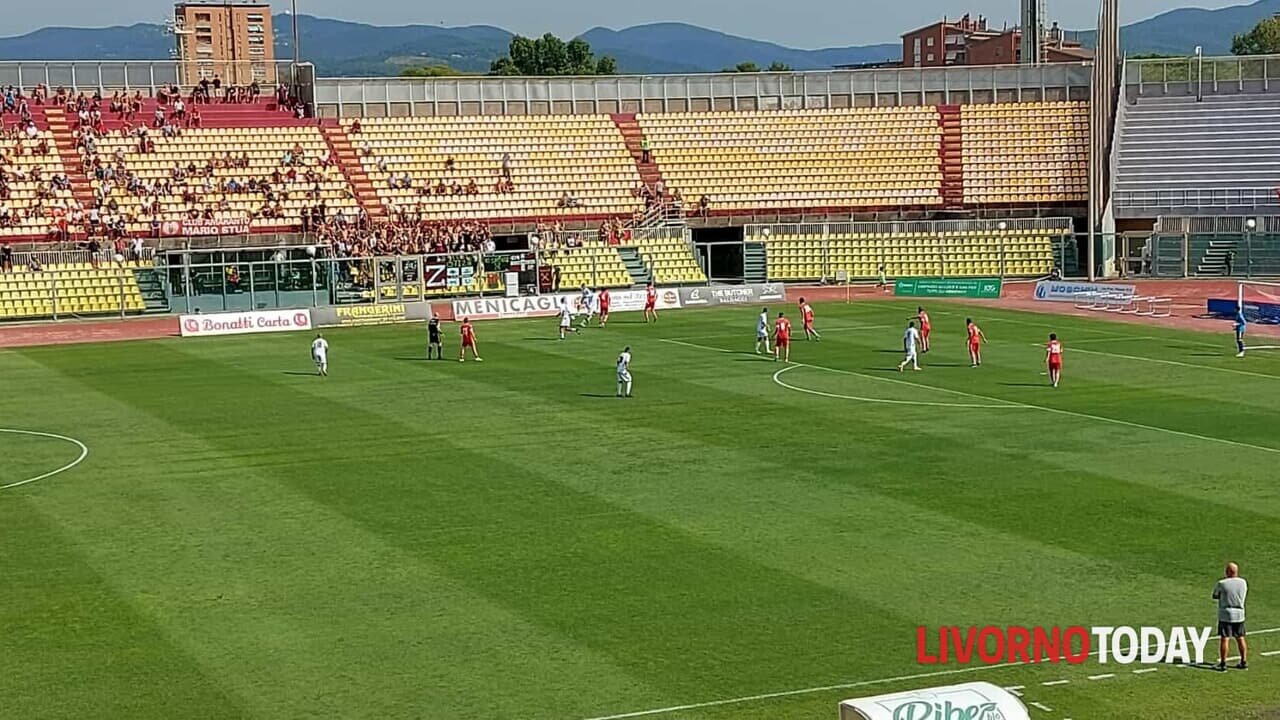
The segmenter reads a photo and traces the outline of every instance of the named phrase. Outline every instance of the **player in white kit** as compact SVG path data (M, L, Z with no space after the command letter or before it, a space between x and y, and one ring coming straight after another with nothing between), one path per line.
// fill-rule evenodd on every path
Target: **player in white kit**
M766 354L770 353L769 342L769 320L767 307L762 309L757 321L755 352L759 355L763 342L763 349Z
M579 333L579 329L572 327L573 315L571 308L569 307L567 299L561 297L559 316L559 339L563 340L568 332Z
M631 349L628 345L618 357L616 362L617 372L617 397L631 397L632 382L632 378L629 367L632 358Z
M595 315L596 298L595 293L591 288L584 284L581 288L581 302L583 313L583 318L581 322L581 327L587 327L590 321Z
M328 344L321 334L318 332L311 346L311 355L320 376L327 376L327 356Z
M903 340L905 355L903 362L898 365L898 371L902 372L909 363L915 372L921 369L918 364L917 347L920 336L914 321L910 321L908 327L904 335Z

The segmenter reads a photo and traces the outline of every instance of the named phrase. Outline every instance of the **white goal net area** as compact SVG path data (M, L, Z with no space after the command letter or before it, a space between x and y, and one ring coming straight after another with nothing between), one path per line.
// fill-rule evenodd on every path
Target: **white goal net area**
M1243 314L1247 322L1265 325L1280 325L1280 282L1240 281L1237 290L1237 307ZM1246 339L1246 349L1251 350L1271 350L1280 349L1280 339L1270 338L1264 340L1256 336Z

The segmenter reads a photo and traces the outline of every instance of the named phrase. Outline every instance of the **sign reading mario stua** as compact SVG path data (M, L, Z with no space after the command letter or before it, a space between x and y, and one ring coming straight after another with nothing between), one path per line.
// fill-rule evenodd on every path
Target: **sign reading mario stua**
M179 316L181 337L195 337L308 330L313 327L310 310L269 310L263 311L186 315Z
M246 234L250 232L251 221L247 218L211 220L180 220L166 221L160 224L160 235L164 237L185 236L210 236Z

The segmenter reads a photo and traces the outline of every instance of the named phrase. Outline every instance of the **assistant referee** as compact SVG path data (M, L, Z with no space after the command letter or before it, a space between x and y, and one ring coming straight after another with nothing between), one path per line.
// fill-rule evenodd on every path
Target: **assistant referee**
M1240 659L1237 668L1247 670L1247 645L1245 637L1245 606L1248 587L1246 580L1239 576L1239 569L1237 563L1227 562L1225 569L1225 577L1219 580L1214 589L1213 598L1219 603L1217 612L1220 652L1220 660L1215 669L1225 672L1229 638L1235 637Z

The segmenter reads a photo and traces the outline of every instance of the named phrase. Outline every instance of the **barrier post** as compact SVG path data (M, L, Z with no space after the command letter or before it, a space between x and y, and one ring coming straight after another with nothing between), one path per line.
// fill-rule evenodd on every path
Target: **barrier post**
M1182 260L1182 277L1185 278L1189 277L1189 233L1184 232L1182 236L1182 244L1181 248Z
M48 274L50 297L54 321L59 319L59 300L56 277L53 273Z

